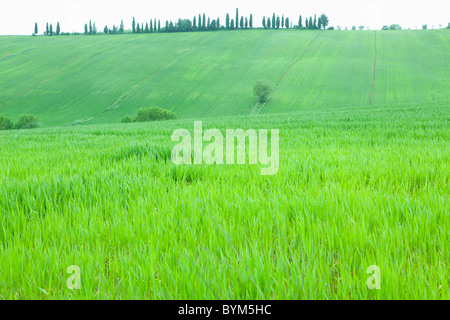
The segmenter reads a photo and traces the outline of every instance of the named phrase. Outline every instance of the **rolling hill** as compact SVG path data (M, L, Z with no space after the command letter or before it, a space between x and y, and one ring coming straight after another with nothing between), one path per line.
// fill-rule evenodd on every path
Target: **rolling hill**
M35 114L44 126L119 122L124 114L133 114L141 107L156 106L174 111L181 118L196 118L247 115L257 113L279 113L318 109L328 109L359 106L385 106L448 101L450 65L449 30L389 31L346 31L247 30L243 31L163 34L38 37L18 36L0 37L0 114L16 120L23 113ZM253 83L264 79L269 80L276 88L270 101L261 109L254 108Z

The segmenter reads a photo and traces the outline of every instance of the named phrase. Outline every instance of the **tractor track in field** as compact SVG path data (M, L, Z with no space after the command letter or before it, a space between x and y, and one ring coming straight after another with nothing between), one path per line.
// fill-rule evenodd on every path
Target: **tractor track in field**
M374 57L372 75L372 82L370 94L369 99L369 105L373 104L372 103L372 98L375 82L376 73L375 68L376 68L377 50L377 35L376 31L374 31L375 36L374 45Z
M104 114L106 112L117 109L119 108L121 103L131 96L133 92L137 89L144 83L165 68L171 64L178 61L177 59L197 46L199 42L203 41L205 39L199 39L190 46L180 51L177 55L172 58L168 59L165 63L161 65L149 75L145 78L134 85L126 91L121 94L114 102L111 106L108 107L101 111L98 115Z
M310 40L310 41L306 46L301 55L294 60L288 67L284 72L282 76L277 83L274 88L272 93L269 97L266 102L260 105L257 100L255 101L251 110L250 114L252 115L259 114L264 106L269 103L270 103L271 99L271 98L275 93L279 87L286 76L294 66L302 60L312 44L320 37L321 33L322 32L318 32L316 37Z

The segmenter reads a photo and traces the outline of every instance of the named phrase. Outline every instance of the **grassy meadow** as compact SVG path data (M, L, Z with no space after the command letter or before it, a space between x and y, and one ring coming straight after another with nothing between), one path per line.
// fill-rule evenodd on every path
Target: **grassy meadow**
M22 112L36 115L41 122L41 129L0 131L0 299L449 299L450 225L450 179L449 30L332 32L252 30L247 31L108 36L0 37L0 114L16 120ZM173 165L171 133L180 127L193 131L194 120L202 120L204 128L280 129L280 167L277 176L261 176L259 165ZM174 111L181 119L162 122L120 124L120 118L150 105ZM261 108L256 108L251 86L259 79L269 79L276 88L270 101ZM81 268L82 290L68 290L66 269L73 264ZM381 290L368 290L366 269L373 264L381 268Z

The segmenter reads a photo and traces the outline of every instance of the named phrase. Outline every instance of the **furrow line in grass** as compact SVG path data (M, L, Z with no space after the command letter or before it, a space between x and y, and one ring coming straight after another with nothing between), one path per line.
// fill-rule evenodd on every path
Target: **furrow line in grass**
M282 76L275 86L273 91L269 98L268 97L267 102L266 102L261 105L260 106L258 102L255 103L251 109L251 115L258 114L259 114L261 110L264 106L270 102L271 98L279 87L286 76L292 68L294 66L303 59L306 53L312 44L314 42L318 39L321 33L322 32L318 32L316 37L310 40L310 42L308 43L300 56L292 62L284 72Z
M374 45L374 53L373 70L372 84L371 88L369 100L369 104L370 106L372 102L372 98L375 81L375 74L376 74L375 70L376 66L377 50L377 34L375 30L374 32L375 36Z
M144 83L151 78L160 71L167 67L169 65L177 58L183 55L193 49L200 42L205 39L199 39L201 40L197 40L194 44L189 47L186 48L181 52L174 57L173 58L169 58L165 63L161 65L154 71L148 76L144 79L140 81L129 89L123 93L116 99L112 105L102 111L101 111L100 115L108 111L114 110L119 108L119 105L130 96L137 89Z

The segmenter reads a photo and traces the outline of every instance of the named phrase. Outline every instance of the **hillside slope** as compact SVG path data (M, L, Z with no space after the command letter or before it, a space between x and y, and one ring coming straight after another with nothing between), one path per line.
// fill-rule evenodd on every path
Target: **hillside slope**
M79 123L103 123L118 122L124 114L134 114L140 107L157 106L175 111L180 118L193 118L260 113L276 113L312 109L448 101L450 67L448 63L450 48L448 30L408 31L343 31L245 30L247 31L103 36L22 37L0 37L0 114L16 119L21 113L37 114L43 126L64 125ZM253 84L260 79L269 79L276 88L270 102L260 110L254 109Z

